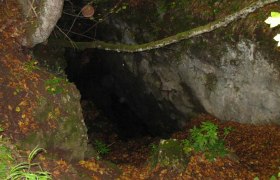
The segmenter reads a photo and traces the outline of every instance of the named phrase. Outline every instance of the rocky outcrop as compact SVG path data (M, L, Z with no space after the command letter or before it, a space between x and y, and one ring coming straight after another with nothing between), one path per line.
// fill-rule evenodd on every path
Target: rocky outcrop
M188 84L201 104L202 104L206 111L224 120L237 120L241 122L262 123L279 120L280 114L279 110L280 100L280 92L279 69L275 68L273 64L269 63L270 59L268 52L262 51L257 43L246 39L230 44L223 42L215 45L209 41L205 45L210 48L189 49L184 53L182 53L180 63L175 67L181 79L181 83Z
M25 46L32 47L47 40L54 28L58 20L61 16L64 1L62 0L46 0L39 2L35 1L23 0L17 0L20 5L27 22L28 22L25 29L26 29L26 33L24 38L23 38L21 43Z
M84 158L87 147L88 138L87 137L87 129L83 120L82 110L80 104L80 95L75 86L69 83L65 88L63 92L58 96L53 98L45 97L41 97L38 101L38 105L34 112L35 117L37 121L41 122L42 125L46 123L45 127L50 127L47 129L39 129L35 132L30 134L25 138L24 143L39 143L41 147L44 147L48 149L54 149L62 151L65 153L66 159L71 160L75 159L76 160Z
M272 121L277 122L280 116L279 108L280 102L280 90L279 72L270 61L269 53L262 50L257 43L247 39L243 39L237 42L231 43L220 41L214 43L206 38L198 38L191 41L189 47L179 46L171 49L176 49L176 54L171 50L159 50L154 53L141 54L141 57L137 65L129 66L131 71L141 78L145 83L147 89L159 102L163 99L173 105L176 109L187 117L195 110L203 110L223 120L236 120L241 122L258 123L264 123ZM131 57L123 56L126 63L131 65Z
M279 70L276 60L279 52L273 51L254 40L246 38L239 38L226 41L217 33L213 32L181 43L157 50L143 53L131 54L123 54L119 55L119 60L125 62L125 65L137 78L142 79L145 87L145 93L149 94L154 97L163 111L168 112L172 119L180 125L184 125L187 119L197 112L207 112L223 120L233 120L245 123L263 123L274 122L279 123L280 114L279 110L280 102L280 90ZM127 24L119 20L115 20L118 24L113 26L125 34L118 41L129 43L136 41L130 34L134 34L137 25L133 24L128 31Z
M44 148L47 150L58 150L55 152L63 152L64 157L60 157L69 160L78 159L82 159L87 148L87 130L84 123L80 103L80 95L75 86L67 81L62 75L58 76L51 73L45 68L39 66L37 61L28 54L22 48L17 42L23 35L23 23L19 9L14 1L6 1L5 5L0 6L1 17L0 22L4 28L0 33L0 87L0 128L4 136L9 138L11 142L18 145L22 149L31 150L36 146ZM13 7L10 13L5 13L5 7Z

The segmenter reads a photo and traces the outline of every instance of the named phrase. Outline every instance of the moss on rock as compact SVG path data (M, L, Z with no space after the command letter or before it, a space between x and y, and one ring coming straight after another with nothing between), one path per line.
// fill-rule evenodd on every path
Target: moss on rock
M188 163L188 158L184 152L183 149L182 145L180 141L175 139L170 139L166 140L161 140L158 147L158 154L157 161L160 166L174 168L180 171L184 169Z
M69 160L78 159L84 159L84 154L87 149L87 130L83 120L82 111L80 105L80 96L78 92L72 84L68 83L67 89L64 93L57 95L50 96L53 98L40 97L38 101L38 106L35 110L34 115L36 119L39 123L40 128L34 132L27 134L22 143L23 147L30 148L30 146L38 145L47 149L56 149L65 152L65 158Z

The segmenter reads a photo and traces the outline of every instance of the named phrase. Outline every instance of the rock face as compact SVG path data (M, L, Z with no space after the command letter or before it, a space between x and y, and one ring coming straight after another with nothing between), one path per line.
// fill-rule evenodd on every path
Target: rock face
M39 2L32 2L32 3L28 0L17 0L20 5L24 15L26 19L30 20L29 21L26 27L26 34L25 36L22 40L22 45L29 47L32 47L47 40L47 39L53 30L58 20L61 16L64 1L62 0L46 0Z
M71 84L67 84L67 91L59 95L61 96L55 99L42 97L39 100L38 107L35 111L35 118L43 124L48 122L48 125L52 127L47 130L43 129L38 129L34 134L32 133L28 135L25 141L26 143L30 143L40 142L40 146L45 147L49 149L53 149L63 151L65 155L68 160L79 159L83 159L85 155L87 148L87 143L88 139L87 134L87 129L84 122L83 118L82 111L80 104L80 95L75 86Z
M237 40L225 41L220 37L212 33L177 44L159 50L135 54L129 54L119 55L119 59L125 63L130 71L138 78L143 80L146 92L154 97L165 112L167 112L178 125L183 125L190 116L197 112L207 112L223 120L233 120L246 123L258 123L279 122L280 90L279 69L276 64L272 63L273 58L269 51L258 43L252 40L244 38ZM136 42L131 35L136 27L131 27L129 33L118 40L121 42ZM120 21L115 21L120 23L114 26L121 31L125 29L124 34L128 32L126 24L121 25ZM128 40L128 36L132 38Z
M33 49L33 53L39 63L45 65L49 71L48 74L50 77L44 79L44 88L43 95L39 96L36 109L34 109L34 113L35 119L39 121L47 129L38 129L36 133L32 133L26 138L26 142L29 143L40 142L40 146L50 149L57 149L64 152L66 158L70 160L75 159L83 159L88 147L87 146L88 141L87 130L84 120L80 103L81 96L75 85L68 82L68 80L63 75L55 76L55 74L61 74L62 72L64 59L63 58L64 49L59 49L42 45L38 45Z
M279 72L269 62L268 55L259 49L257 44L251 41L243 39L232 44L221 42L217 46L207 42L207 46L211 47L204 50L200 49L199 51L190 49L181 55L181 60L179 64L173 68L177 71L182 83L188 84L201 104L202 104L206 111L224 120L237 120L243 122L248 122L257 123L273 121L277 120L280 116L279 110L280 100L280 93L279 89L280 85L279 76Z
M222 41L218 44L214 44L202 38L203 44L197 40L193 40L190 47L183 47L179 45L176 49L179 49L176 55L173 52L161 50L157 51L154 56L146 54L143 55L138 65L130 68L132 72L141 72L137 75L143 79L147 88L154 96L158 100L164 99L174 106L176 109L187 117L195 110L203 109L207 112L223 120L236 120L241 122L258 123L263 123L271 121L276 121L280 117L280 113L278 108L280 104L280 93L279 89L280 85L279 77L279 73L269 61L269 56L258 47L257 43L244 39L234 43L226 43ZM125 57L127 64L132 62Z

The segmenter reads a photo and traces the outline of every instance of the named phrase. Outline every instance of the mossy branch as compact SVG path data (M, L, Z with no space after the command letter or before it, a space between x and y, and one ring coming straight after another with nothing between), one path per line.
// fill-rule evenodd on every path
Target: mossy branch
M130 53L146 51L163 47L184 40L212 31L221 27L225 27L232 22L246 17L251 13L264 6L279 1L277 0L259 0L253 3L249 6L239 11L227 16L223 18L212 22L206 25L201 26L184 32L179 33L175 35L164 38L160 40L153 41L148 43L132 45L122 44L118 44L110 43L102 41L82 42L75 42L78 49L82 50L88 48L94 48L111 51L122 52L128 52ZM65 40L53 40L48 43L65 47L72 47L72 42Z

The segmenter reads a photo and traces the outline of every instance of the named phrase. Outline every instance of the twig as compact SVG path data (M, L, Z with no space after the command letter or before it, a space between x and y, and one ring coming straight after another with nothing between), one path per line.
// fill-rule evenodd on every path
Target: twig
M30 6L29 12L28 12L27 16L29 16L29 15L31 8L36 17L38 17L38 16L35 9L33 5L34 5L35 0L32 0L32 4L30 1L30 0L28 0L28 2Z
M78 50L78 47L75 42L71 40L71 39L67 34L63 32L64 31L60 29L62 28L59 28L56 24L57 29L68 39L71 44L71 45L74 49L77 48Z
M82 11L80 11L77 16L76 18L75 16L75 18L69 29L66 34L67 36L69 33L72 29L76 21L78 16L80 15Z
M63 13L64 14L75 17L80 18L87 19L89 18L86 18L86 17L73 14L65 12L64 10Z
M92 40L96 39L95 38L85 35L72 31L68 32L82 37L84 37ZM60 30L67 31L66 29L62 29Z

